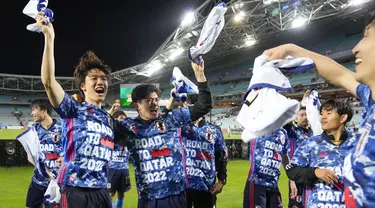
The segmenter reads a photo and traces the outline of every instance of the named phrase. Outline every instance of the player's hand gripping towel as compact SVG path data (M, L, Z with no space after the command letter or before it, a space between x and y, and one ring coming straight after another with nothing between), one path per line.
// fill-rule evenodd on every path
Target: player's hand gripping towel
M182 102L186 101L188 93L189 94L198 94L199 92L198 88L195 84L182 74L182 73L178 67L174 67L173 71L172 82L173 87L174 85L175 91L176 92L172 92L172 97L176 99L178 101L182 101Z
M53 22L53 11L47 8L48 4L48 0L30 0L23 10L23 13L28 16L34 19L35 19L37 15L39 12L43 12L48 22ZM40 30L37 26L36 23L31 24L27 25L27 30L34 32L40 32Z
M201 60L198 57L203 54L205 54L210 51L215 43L215 42L224 26L225 22L224 14L225 14L227 10L227 6L223 1L216 6L212 9L205 22L201 32L200 36L196 45L192 47L188 50L188 55L189 59L199 64Z

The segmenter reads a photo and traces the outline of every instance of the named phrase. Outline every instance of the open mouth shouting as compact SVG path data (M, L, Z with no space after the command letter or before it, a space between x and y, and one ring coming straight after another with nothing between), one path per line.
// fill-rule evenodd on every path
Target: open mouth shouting
M95 92L98 96L103 97L101 96L105 96L105 91L103 87L97 87L96 89L95 87Z

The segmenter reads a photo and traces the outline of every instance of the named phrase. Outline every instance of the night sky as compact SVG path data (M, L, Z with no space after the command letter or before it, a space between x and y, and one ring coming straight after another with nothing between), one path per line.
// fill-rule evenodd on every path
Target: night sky
M177 28L181 21L185 12L196 9L205 0L138 0L134 1L120 0L49 0L48 7L54 11L55 15L54 27L56 35L55 44L56 76L72 76L75 66L78 62L79 57L87 50L92 50L111 67L113 71L125 68L142 63L148 60L169 35ZM40 75L41 60L44 43L44 39L42 34L26 31L26 25L36 21L21 13L28 0L11 0L3 3L1 16L0 49L1 73L29 75Z

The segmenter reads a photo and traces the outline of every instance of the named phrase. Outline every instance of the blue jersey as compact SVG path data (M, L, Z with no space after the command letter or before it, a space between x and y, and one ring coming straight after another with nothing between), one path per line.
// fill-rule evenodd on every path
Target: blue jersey
M280 174L280 168L282 161L282 157L288 154L289 148L289 141L287 133L284 129L279 129L272 133L256 139L250 141L250 169L248 179L248 181L252 182L256 184L274 188L277 187Z
M42 158L41 161L45 167L52 171L53 175L57 177L59 169L57 165L56 161L59 157L63 157L61 134L61 124L55 120L53 120L53 123L49 129L45 129L39 122L33 125L38 135L40 143L41 154ZM46 187L48 186L49 182L48 178L39 173L39 172L35 167L34 174L32 178L33 182Z
M324 169L328 169L334 171L339 178L340 179L338 183L334 185L329 185L320 180L311 186L306 186L305 192L304 196L305 196L304 204L308 207L334 207L343 208L345 207L344 203L343 190L344 186L343 181L342 168L344 164L344 159L348 152L352 150L355 144L355 139L348 131L346 134L346 139L338 146L331 142L332 138L328 136L324 133L321 135L314 136L304 141L297 149L290 164L302 167L316 167Z
M108 168L113 169L127 169L129 168L128 164L129 160L129 152L127 148L128 147L123 147L119 145L115 144L114 149L112 153L112 157L111 160L108 165Z
M182 128L183 141L184 148L186 152L186 166L188 181L188 188L193 190L208 191L212 188L215 182L216 177L215 158L215 152L220 151L225 151L225 145L223 136L220 127L210 123L203 120L199 123L199 127L191 123L183 127Z
M63 146L65 154L64 161L59 173L58 182L61 184L77 187L96 188L107 188L107 167L108 163L111 159L111 154L114 147L113 120L111 116L106 111L85 102L79 103L67 94L65 94L63 101L55 110L62 119Z
M358 133L356 134L357 144L355 148L350 155L349 161L345 167L346 171L345 179L346 191L350 191L351 195L355 200L358 207L375 207L375 128L375 107L375 103L372 99L372 93L370 88L364 84L360 84L357 88L356 92L357 96L361 101L364 104L363 119L360 125Z
M312 131L299 126L298 125L293 123L289 129L287 129L288 137L290 142L290 146L289 157L292 158L296 150L304 140L308 139L309 137L313 136L313 132Z
M135 137L127 145L133 160L137 188L140 199L158 199L173 195L179 194L185 190L186 184L185 166L184 162L185 154L182 145L182 139L180 135L180 127L191 122L189 107L184 107L170 112L159 117L158 119L151 122L144 121L139 118L133 119L127 118L119 123L118 129L127 128L135 133Z

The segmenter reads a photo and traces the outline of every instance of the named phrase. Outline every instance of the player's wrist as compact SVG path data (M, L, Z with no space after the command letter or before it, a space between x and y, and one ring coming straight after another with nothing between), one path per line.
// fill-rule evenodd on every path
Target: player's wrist
M219 180L218 183L224 186L226 184L226 180L225 179L223 180Z

